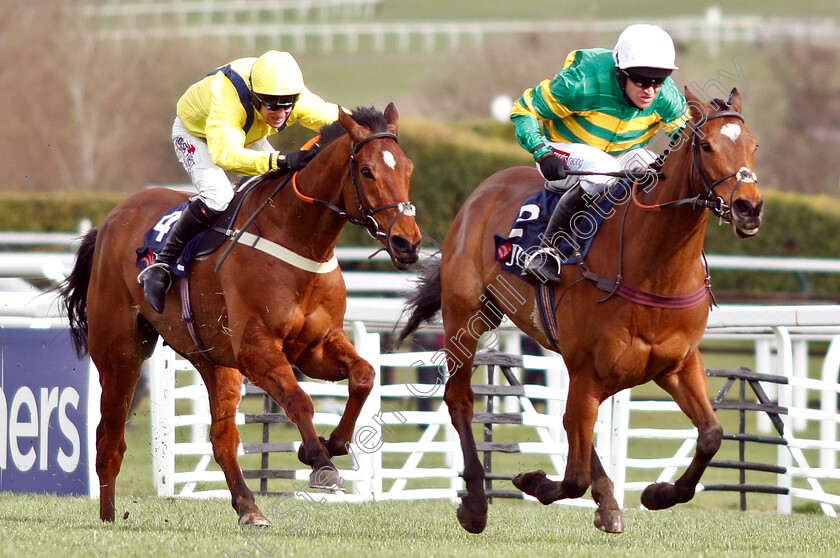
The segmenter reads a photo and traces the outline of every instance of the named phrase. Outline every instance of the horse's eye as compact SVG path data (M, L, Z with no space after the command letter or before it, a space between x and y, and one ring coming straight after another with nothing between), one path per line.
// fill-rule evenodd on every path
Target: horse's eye
M363 167L360 169L360 173L364 178L369 179L373 179L374 176L373 173L369 167Z
M704 141L700 143L700 146L702 150L708 153L712 152L712 148L710 144L708 142Z

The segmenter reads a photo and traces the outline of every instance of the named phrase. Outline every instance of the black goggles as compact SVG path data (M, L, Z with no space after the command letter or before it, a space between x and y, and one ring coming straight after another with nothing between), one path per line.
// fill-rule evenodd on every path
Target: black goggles
M627 79L639 88L644 89L651 87L657 88L661 87L667 76L659 77L644 76L633 72L632 71L622 70Z
M254 93L254 95L257 99L267 110L272 111L284 110L291 109L298 100L299 95L270 95Z

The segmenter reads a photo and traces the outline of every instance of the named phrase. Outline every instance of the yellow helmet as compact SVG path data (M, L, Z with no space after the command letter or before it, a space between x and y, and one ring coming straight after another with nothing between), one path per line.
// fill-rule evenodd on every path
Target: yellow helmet
M304 88L302 73L292 55L286 52L271 50L258 57L251 68L251 88L254 93L272 96L280 96L299 95Z

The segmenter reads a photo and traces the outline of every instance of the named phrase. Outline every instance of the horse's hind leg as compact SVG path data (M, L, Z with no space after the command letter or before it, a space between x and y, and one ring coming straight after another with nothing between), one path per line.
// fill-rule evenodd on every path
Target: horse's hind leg
M477 452L472 426L474 411L474 395L471 385L472 367L479 337L487 327L481 327L476 320L471 325L468 320L477 313L462 308L455 310L445 305L443 315L445 330L445 350L447 358L449 377L445 385L444 398L448 408L452 424L459 436L464 460L464 470L462 476L465 482L467 494L461 499L461 503L457 511L457 518L464 529L471 533L481 533L486 526L488 507L484 487L485 473ZM482 329L478 331L474 327Z
M140 375L142 362L148 355L148 347L153 347L156 335L143 319L139 321L131 315L109 313L105 324L96 319L97 313L89 313L89 353L98 370L102 392L100 406L101 419L96 431L96 468L100 483L100 520L105 521L115 521L115 482L120 470L126 446L124 436L126 421L136 385Z
M703 473L720 446L723 435L723 431L715 415L709 399L705 370L699 352L695 352L681 370L667 374L656 379L657 383L671 395L698 430L697 448L691 463L684 473L674 484L666 483L655 483L650 485L643 491L641 502L647 508L653 510L668 508L676 504L690 501L693 497L697 486Z
M237 459L237 454L240 438L235 422L236 411L241 397L242 374L236 369L224 367L214 367L208 364L197 364L208 392L212 422L210 430L210 440L212 444L215 459L223 471L231 496L231 504L239 516L239 525L271 525L270 521L261 513L255 503L253 494L246 484Z

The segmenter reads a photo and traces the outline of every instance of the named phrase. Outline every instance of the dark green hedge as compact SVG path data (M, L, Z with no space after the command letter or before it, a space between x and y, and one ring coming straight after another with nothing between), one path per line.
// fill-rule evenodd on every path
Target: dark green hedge
M447 228L466 198L484 178L505 167L532 164L529 156L514 143L512 128L484 123L446 126L423 120L405 120L400 123L401 147L415 163L411 199L417 207L419 223L428 240L426 244L429 248L443 241ZM743 240L737 239L728 225L719 225L715 218L710 218L706 242L707 252L713 254L736 254L830 258L840 258L840 201L830 198L765 191L764 221L759 236ZM1 229L23 231L75 231L81 218L89 218L95 226L128 194L96 194L48 195L0 194ZM713 287L721 291L798 292L803 290L802 278L793 273L717 272L713 272ZM812 293L831 298L840 298L840 275L810 274L804 278ZM342 245L376 245L360 227L347 226L341 240ZM295 137L295 144L304 139Z

